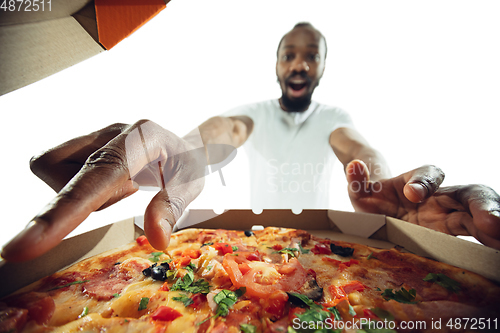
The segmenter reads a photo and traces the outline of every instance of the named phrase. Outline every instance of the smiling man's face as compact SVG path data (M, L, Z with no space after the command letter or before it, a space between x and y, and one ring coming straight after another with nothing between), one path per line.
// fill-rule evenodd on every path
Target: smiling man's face
M324 71L326 51L326 44L320 33L311 26L302 26L292 29L283 39L278 50L278 57L276 67L276 71L282 92L282 96L280 100L281 107L286 111L294 112L299 111L304 111L308 108L314 90L319 83Z

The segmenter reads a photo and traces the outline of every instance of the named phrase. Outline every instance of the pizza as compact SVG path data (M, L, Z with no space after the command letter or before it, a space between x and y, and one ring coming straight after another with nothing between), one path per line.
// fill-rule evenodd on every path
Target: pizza
M363 245L315 237L303 230L280 228L267 228L259 231L240 231L197 229L187 229L173 234L168 248L164 251L155 250L143 235L130 244L85 260L43 279L0 301L0 332L272 332L388 332L411 331L415 332L497 330L500 311L500 287L475 273L398 250L373 248Z

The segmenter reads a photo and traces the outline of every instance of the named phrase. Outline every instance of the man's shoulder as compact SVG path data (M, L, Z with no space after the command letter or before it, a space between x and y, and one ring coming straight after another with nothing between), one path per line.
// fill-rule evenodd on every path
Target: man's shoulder
M347 113L343 109L337 106L335 106L324 104L314 101L311 102L315 104L314 105L315 109L320 112L331 113Z
M265 113L268 111L279 108L279 104L277 99L269 99L271 100L266 100L247 104L241 105L230 110L224 113L223 116L229 117L230 116L243 116L245 115L250 117L255 116L260 113Z

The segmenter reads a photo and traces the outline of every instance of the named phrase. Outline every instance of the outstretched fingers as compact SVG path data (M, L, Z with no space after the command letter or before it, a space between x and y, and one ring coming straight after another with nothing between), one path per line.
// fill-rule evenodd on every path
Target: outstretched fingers
M467 225L465 226L470 233L481 241L492 239L500 240L500 196L492 189L483 185L468 185L464 186L450 187L455 190L455 193L456 200L460 202L472 217L472 224ZM474 235L476 228L478 235Z
M85 166L29 224L25 229L2 248L2 257L9 261L25 261L38 257L54 247L68 234L89 216L91 212L95 211L109 200L129 178L127 168L114 168L110 165L107 166Z

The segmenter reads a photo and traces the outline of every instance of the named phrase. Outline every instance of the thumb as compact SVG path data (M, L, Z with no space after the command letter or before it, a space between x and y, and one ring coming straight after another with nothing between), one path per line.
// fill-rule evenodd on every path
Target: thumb
M166 249L168 247L173 227L183 211L183 208L179 211L165 189L156 194L151 201L146 209L144 217L144 231L149 242L155 249L162 250Z
M369 170L366 164L362 161L357 159L348 163L345 171L348 184L348 190L349 196L353 199L359 198L365 196L369 194L369 185L370 177Z
M151 245L156 249L163 250L168 247L173 228L175 224L181 216L187 207L199 194L202 190L204 185L204 178L199 178L195 180L175 186L168 186L156 194L151 201L146 209L144 217L144 231Z
M408 200L414 203L418 203L423 201L434 194L439 188L445 177L444 172L438 167L431 165L426 165L413 170L402 175L405 182L405 185L403 189L403 193Z

